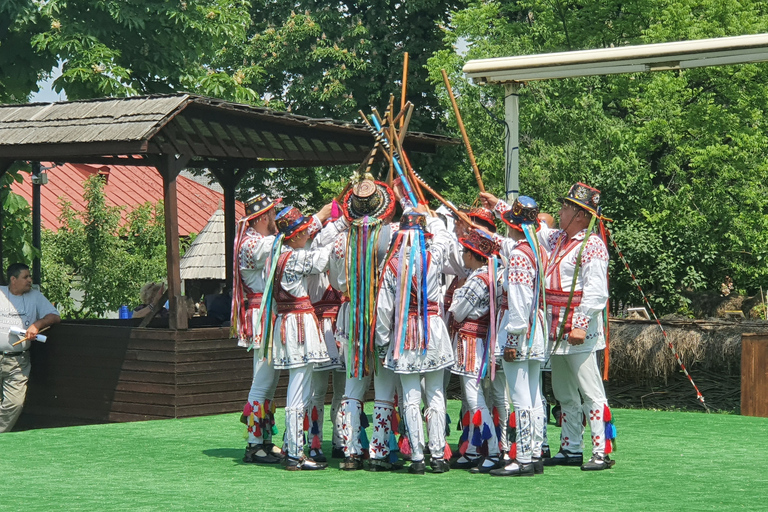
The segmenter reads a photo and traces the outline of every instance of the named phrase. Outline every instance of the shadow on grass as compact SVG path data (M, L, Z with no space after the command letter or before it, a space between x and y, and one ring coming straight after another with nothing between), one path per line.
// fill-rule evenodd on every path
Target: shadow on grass
M203 450L203 454L210 457L232 459L232 461L242 465L247 465L242 460L244 451L242 449L226 448L217 448L215 449L211 449Z

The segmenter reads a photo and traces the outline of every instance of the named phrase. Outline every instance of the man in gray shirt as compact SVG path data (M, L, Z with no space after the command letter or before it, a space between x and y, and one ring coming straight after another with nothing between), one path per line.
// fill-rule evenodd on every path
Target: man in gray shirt
M31 368L28 349L40 330L60 322L59 312L39 291L32 289L32 280L29 269L25 264L16 263L9 266L7 272L8 286L0 286L0 382L2 386L0 397L0 432L6 432L11 430L20 416L25 399L27 384ZM11 333L12 328L27 332L23 342L13 345L19 341L19 335Z

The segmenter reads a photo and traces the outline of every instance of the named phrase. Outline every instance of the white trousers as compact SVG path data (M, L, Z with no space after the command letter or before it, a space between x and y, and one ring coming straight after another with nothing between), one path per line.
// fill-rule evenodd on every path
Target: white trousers
M492 416L495 408L499 418L499 431L497 434L500 450L504 453L509 452L509 441L507 437L508 426L510 411L510 395L506 378L502 365L496 371L495 377L492 381L489 376L482 382L485 389L485 398Z
M264 406L266 400L273 401L280 373L265 359L261 361L257 360L257 351L254 349L254 367L252 383L248 396L248 400L253 407ZM260 444L271 441L272 437L271 425L263 429L260 436L255 436L253 432L249 431L248 436L248 443L255 444Z
M478 382L477 377L467 376L462 376L462 385L469 409L470 415L470 430L469 443L465 455L474 456L478 455L483 442L487 441L488 451L488 455L492 457L498 457L500 452L498 439L491 414L486 403L485 396L482 387L482 382ZM481 421L479 425L474 424L475 415L479 410Z
M429 435L429 447L433 459L443 458L445 446L445 402L443 386L443 371L438 371L423 373L427 400L427 405L425 413ZM403 391L403 416L412 452L412 461L420 461L424 459L424 436L422 416L420 411L421 399L421 380L422 374L400 374Z
M604 456L605 450L605 424L602 416L608 403L594 352L565 355L555 355L551 356L552 372L552 385L554 394L561 407L561 449L574 453L583 453L584 422L589 421L592 439L592 455Z
M310 428L318 432L312 433L313 439L316 434L319 444L323 441L324 407L328 384L329 372L332 379L332 385L333 395L331 405L330 417L333 425L332 436L332 444L334 448L341 447L342 443L338 429L339 423L337 420L337 416L344 391L345 383L345 373L334 370L314 370L312 377L312 392L309 403L307 413L310 417Z
M286 452L290 458L298 459L303 455L304 443L303 437L305 412L311 395L311 383L313 364L309 364L301 367L289 369L289 378L287 390L285 413L285 420L286 424L285 435Z
M541 454L544 424L546 420L545 411L542 406L542 398L540 372L540 361L524 360L525 361L503 362L515 415L515 457L518 462L525 463L531 462L532 458L539 458Z
M341 446L343 449L346 457L358 456L362 455L362 446L360 438L361 420L361 415L363 412L363 403L365 394L369 387L370 383L370 376L366 376L361 379L355 377L351 378L346 378L345 385L344 395L341 401L338 416L340 422L339 429L341 440Z
M369 453L371 459L386 460L389 455L395 441L393 437L393 422L395 407L395 398L396 386L399 380L393 371L384 367L380 366L374 376L374 390L375 394L373 414L372 431Z

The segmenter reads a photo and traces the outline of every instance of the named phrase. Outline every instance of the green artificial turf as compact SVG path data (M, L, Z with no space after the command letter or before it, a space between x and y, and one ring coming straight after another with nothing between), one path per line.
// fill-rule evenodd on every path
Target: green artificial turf
M185 419L34 430L0 435L2 483L0 510L28 511L45 510L129 511L218 510L442 510L465 511L496 510L601 511L624 510L768 510L768 419L733 415L637 410L614 410L618 432L615 468L609 471L583 472L576 468L546 468L545 474L531 478L500 478L454 470L444 474L411 475L404 471L396 473L341 472L335 459L327 471L287 472L280 466L245 465L241 461L245 443L237 414ZM449 408L455 423L459 403L451 402ZM558 431L550 425L550 438L556 447ZM325 424L325 438L329 440L330 422ZM459 433L453 432L449 440L453 446ZM331 453L328 440L324 451Z

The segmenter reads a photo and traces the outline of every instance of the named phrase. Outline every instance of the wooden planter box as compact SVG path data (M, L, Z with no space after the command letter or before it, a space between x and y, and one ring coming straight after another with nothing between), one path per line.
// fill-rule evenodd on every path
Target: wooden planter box
M32 369L25 408L20 423L22 428L98 422L116 422L197 416L241 410L251 384L253 355L238 347L233 339L229 339L229 328L205 327L176 330L164 328L136 328L133 320L106 320L97 322L64 322L50 329L48 343L34 343L32 350Z

